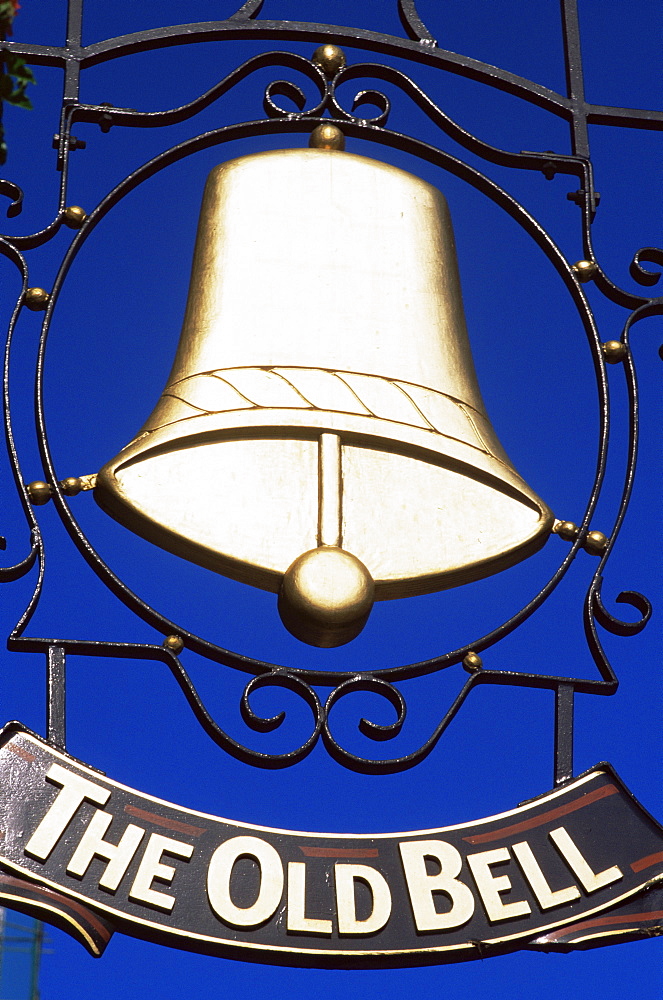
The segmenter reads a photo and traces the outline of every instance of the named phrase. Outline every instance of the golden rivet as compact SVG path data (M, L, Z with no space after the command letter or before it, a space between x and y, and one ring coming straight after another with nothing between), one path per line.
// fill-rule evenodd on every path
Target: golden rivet
M616 364L623 360L626 357L627 351L626 345L619 341L611 340L602 344L602 351L607 362L611 364Z
M577 537L579 529L575 523L568 521L562 521L555 524L553 531L562 538L568 541L572 541Z
M585 538L584 545L585 550L591 554L600 555L605 551L608 543L608 539L604 533L599 531L590 531Z
M325 649L340 646L354 639L364 627L374 602L374 581L364 564L352 554L336 546L322 546L300 555L285 573L279 596L278 610L284 625L297 639Z
M331 77L335 76L346 64L346 57L344 51L338 46L331 44L324 44L316 49L312 57L312 62L320 68L326 76Z
M63 221L69 228L78 229L82 226L88 217L84 209L79 206L73 205L65 208L63 215Z
M164 639L163 646L174 653L178 654L184 649L184 643L181 637L177 635L169 635Z
M483 665L482 658L474 652L470 651L465 657L462 662L465 669L469 672L473 673L482 669Z
M593 279L598 271L598 265L594 262L586 260L580 260L573 264L571 268L580 282L585 283Z
M330 124L321 124L314 129L309 138L309 148L329 150L344 150L345 146L345 138L342 132L337 126Z
M81 492L82 486L80 478L76 477L68 477L60 482L60 486L64 494L68 496L74 496Z
M49 294L43 288L37 287L31 287L26 290L24 301L26 307L33 311L41 311L45 309L49 300Z
M28 484L26 488L32 505L44 505L50 500L51 494L51 488L46 482L40 481L35 481Z

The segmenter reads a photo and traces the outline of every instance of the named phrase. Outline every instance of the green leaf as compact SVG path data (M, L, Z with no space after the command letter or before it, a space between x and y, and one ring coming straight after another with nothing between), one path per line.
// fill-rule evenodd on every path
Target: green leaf
M36 80L32 70L28 67L23 59L11 53L6 56L5 61L6 71L18 81L22 83L28 83L35 84Z
M0 21L8 22L10 27L12 23L15 15L15 9L11 0L1 0L0 5Z
M33 107L28 97L26 96L23 88L18 88L5 98L6 103L18 107L28 110L32 110Z

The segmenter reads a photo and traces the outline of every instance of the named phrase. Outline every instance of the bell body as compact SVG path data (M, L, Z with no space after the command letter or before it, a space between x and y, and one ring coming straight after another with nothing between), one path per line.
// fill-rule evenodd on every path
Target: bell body
M307 149L269 152L233 160L213 169L204 193L187 307L179 346L169 381L144 429L98 475L96 495L101 506L135 531L185 557L244 582L277 592L289 567L305 552L333 546L355 556L373 579L375 599L395 598L454 586L505 568L541 547L550 530L553 515L511 466L487 417L476 380L465 324L452 229L445 199L437 189L410 174L380 162L334 150Z

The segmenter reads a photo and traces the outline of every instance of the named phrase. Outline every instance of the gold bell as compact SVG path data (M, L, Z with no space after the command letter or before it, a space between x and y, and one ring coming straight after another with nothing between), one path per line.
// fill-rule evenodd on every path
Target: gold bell
M465 324L452 228L446 201L436 188L399 168L334 149L302 149L253 154L217 166L210 174L203 199L185 319L171 376L152 414L136 438L99 472L95 494L101 506L122 523L166 549L240 581L279 593L279 609L284 623L299 639L320 646L337 646L357 636L375 601L431 592L472 581L508 567L541 548L551 529L554 516L509 463L486 414L475 375Z

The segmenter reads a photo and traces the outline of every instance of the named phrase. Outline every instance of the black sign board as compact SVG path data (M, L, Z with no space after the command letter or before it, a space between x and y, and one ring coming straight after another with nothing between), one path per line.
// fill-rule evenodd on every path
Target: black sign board
M663 918L663 894L654 887L663 882L663 830L635 801L609 765L603 763L554 791L502 814L460 826L385 834L316 834L254 826L188 810L125 787L56 750L16 723L3 731L0 764L2 830L0 898L65 927L98 956L116 928L141 937L197 951L268 962L320 966L408 965L461 960L524 947L551 949L599 943L604 936L650 934Z

